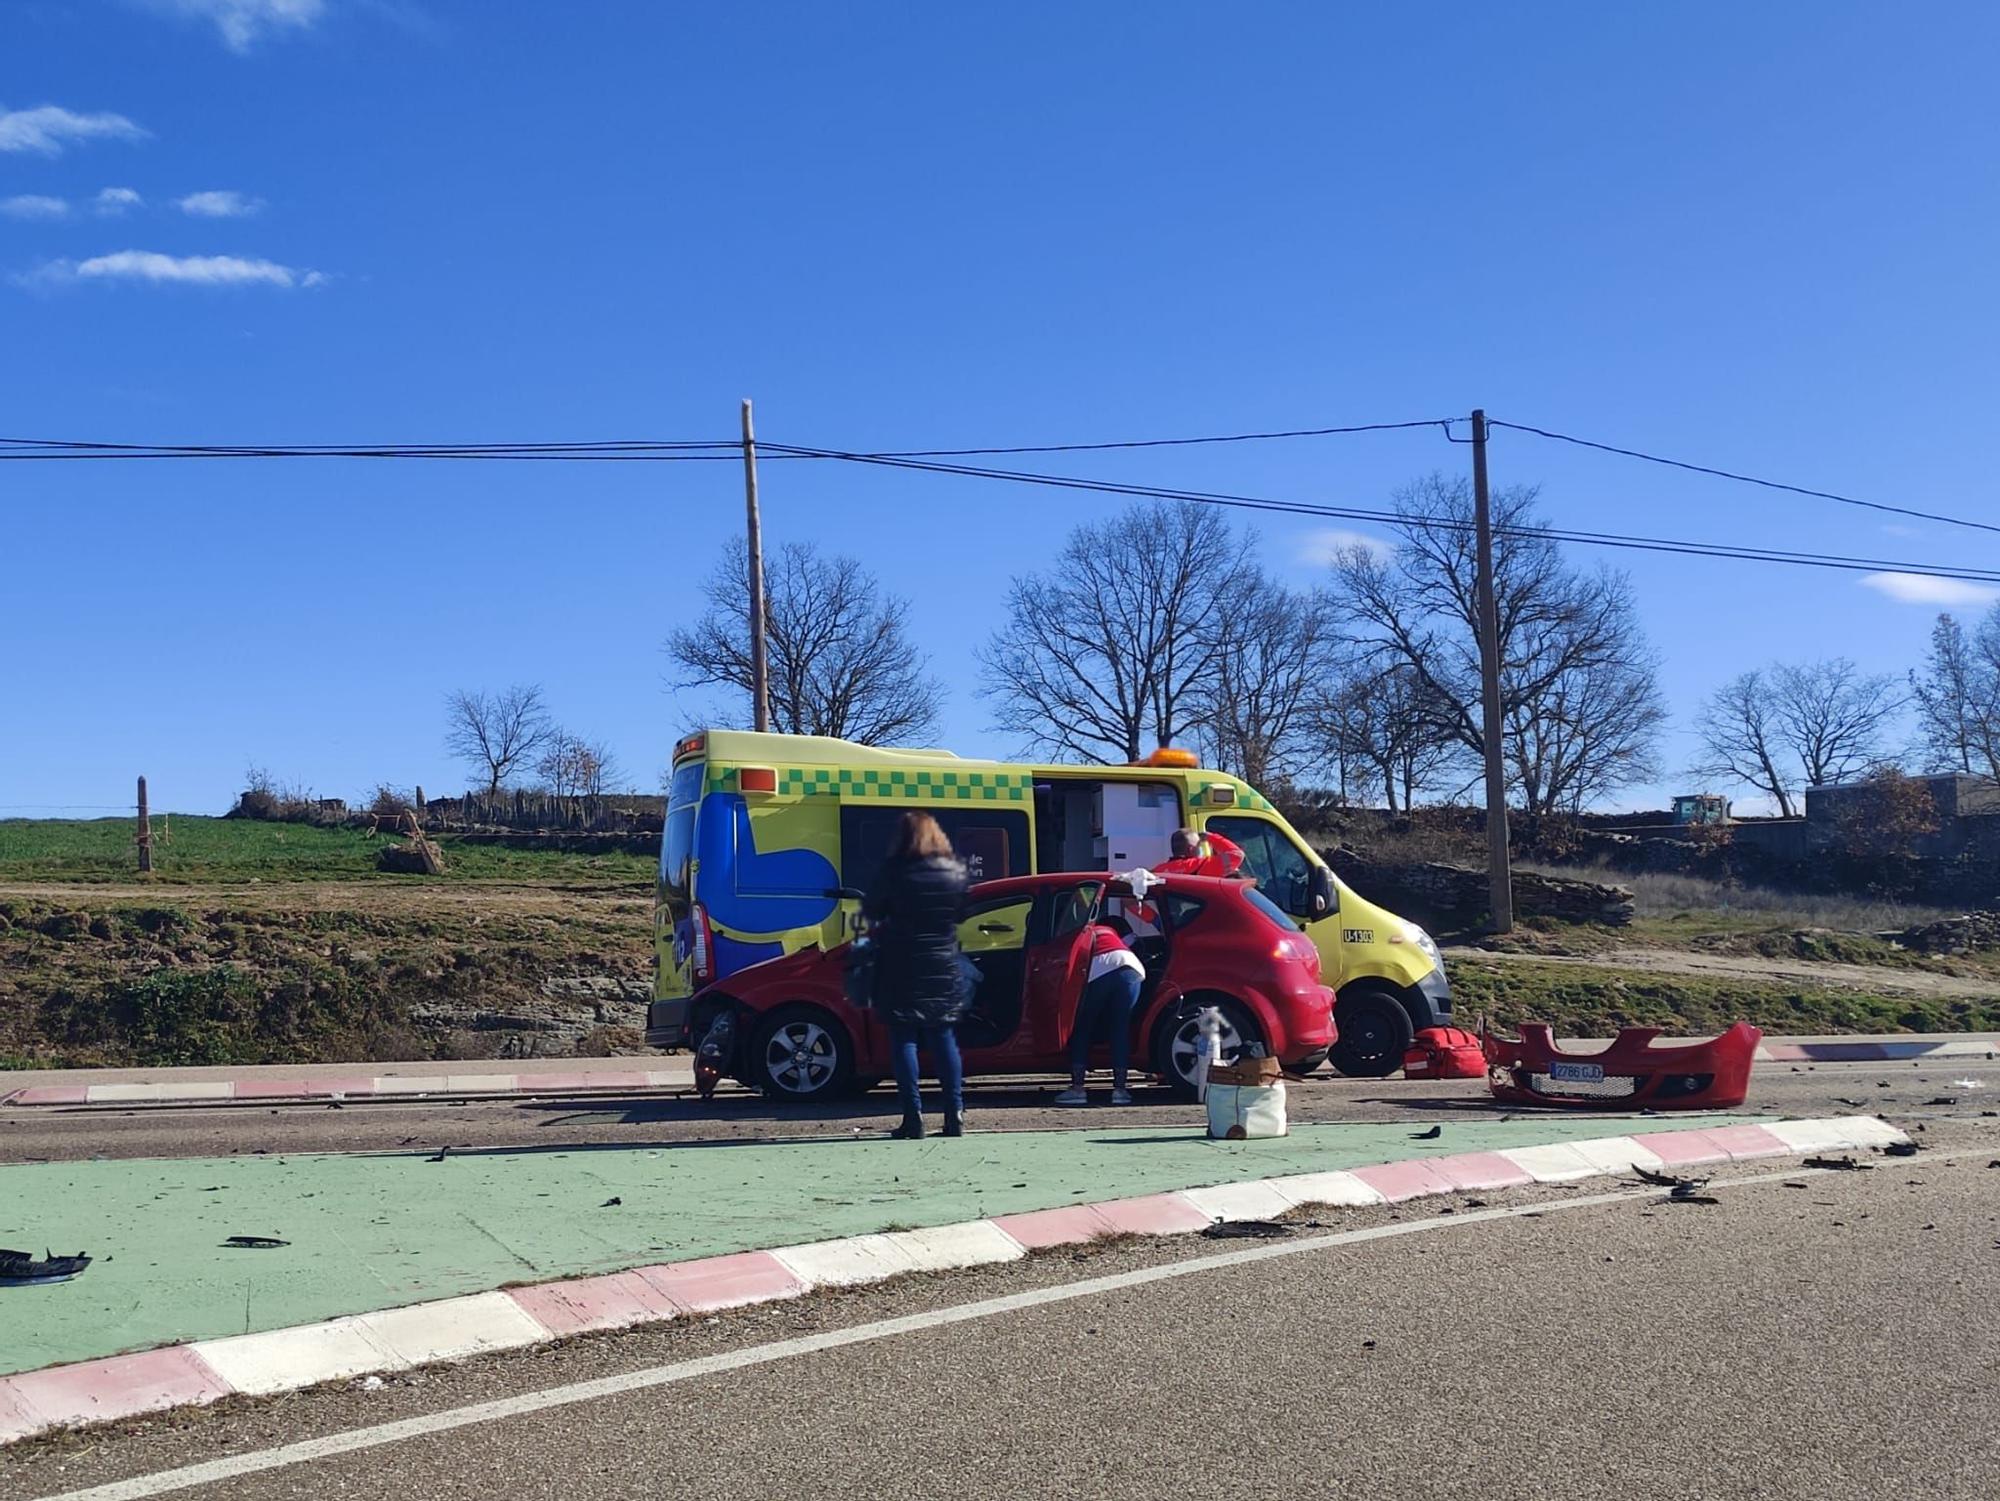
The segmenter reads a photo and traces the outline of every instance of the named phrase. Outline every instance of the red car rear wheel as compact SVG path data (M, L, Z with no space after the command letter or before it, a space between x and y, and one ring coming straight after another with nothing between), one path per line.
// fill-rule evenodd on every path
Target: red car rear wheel
M1155 1029L1152 1048L1153 1070L1184 1099L1194 1099L1196 1090L1193 1068L1201 1047L1201 1014L1212 1006L1221 1017L1221 1051L1225 1062L1235 1062L1249 1044L1269 1045L1264 1030L1248 1007L1229 997L1196 995L1185 998L1179 1007L1163 1016Z

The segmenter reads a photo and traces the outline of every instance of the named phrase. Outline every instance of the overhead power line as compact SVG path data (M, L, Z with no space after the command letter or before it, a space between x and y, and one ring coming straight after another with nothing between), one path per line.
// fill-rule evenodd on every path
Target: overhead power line
M1788 493L1897 515L2000 534L2000 524L1894 505L1806 487L1671 458L1490 417L1487 426L1521 432L1564 443L1686 471Z
M363 458L386 459L487 459L568 461L710 459L735 462L741 449L738 442L660 442L641 440L557 443L338 445L152 445L0 438L0 460Z
M1009 470L832 450L806 450L760 443L760 447L878 466L1133 497L1191 501L1225 507L1395 526L1406 519L1394 512L1371 508L1331 505L1225 492L1199 491L1028 471ZM1495 526L1495 534L1539 538L1582 545L1867 572L1893 572L2000 585L2000 571L1928 563L1780 549L1765 549L1678 539L1550 527L1511 527ZM1473 523L1429 520L1424 524L1469 531Z
M1291 439L1437 427L1448 436L1450 423L1456 419L1426 419L1421 420L1179 438L1020 446L871 452L874 458L916 458L984 456L1139 449Z
M342 458L610 462L737 462L741 440L625 440L489 443L329 444L142 444L0 437L0 461L103 459ZM771 457L797 459L902 460L1130 450L1255 442L1435 428L1451 441L1455 417L1167 438L1050 444L854 451L771 444L760 445ZM1527 424L1489 417L1489 426L1761 488L1943 524L2000 534L2000 524L1870 500L1659 455Z
M967 457L1128 450L1226 444L1435 428L1450 439L1452 419L1443 418L1169 438L1056 444L863 451L761 442L758 448L767 458L876 464L920 471L1146 498L1179 499L1239 508L1395 525L1400 518L1394 512L1164 487L942 462ZM550 442L262 445L220 444L141 444L0 437L0 462L67 460L342 458L570 462L739 462L741 440L611 440ZM1554 528L1514 528L1514 533L1585 545L1859 571L1886 571L1981 583L2000 583L2000 572L1950 565L1705 543L1672 538ZM1917 519L2000 533L2000 525L1868 500L1665 457L1524 424L1488 418L1488 425L1713 477Z
M740 453L740 440L683 441L615 440L589 442L252 445L140 444L0 437L0 459L349 458L554 459L573 461L681 458L735 462ZM881 451L873 456L888 458L921 458L1103 451L1243 443L1430 428L1448 433L1450 418L1167 438L1054 444ZM795 458L820 458L817 450L802 449L779 456Z

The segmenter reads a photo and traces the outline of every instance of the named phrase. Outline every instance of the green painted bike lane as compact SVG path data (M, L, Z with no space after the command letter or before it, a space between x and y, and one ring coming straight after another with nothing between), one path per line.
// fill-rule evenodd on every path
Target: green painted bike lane
M1596 1117L1448 1123L1437 1140L1416 1140L1407 1124L1308 1124L1275 1141L1211 1142L1197 1130L1148 1128L986 1133L913 1144L880 1139L808 1138L780 1142L456 1152L439 1162L418 1153L73 1162L0 1166L0 1247L90 1253L97 1261L71 1284L0 1289L0 1375L166 1344L270 1329L501 1287L678 1260L1260 1178L1668 1128L1733 1123L1741 1117L1703 1115L1674 1120ZM235 1235L275 1236L291 1243L275 1250L224 1247Z

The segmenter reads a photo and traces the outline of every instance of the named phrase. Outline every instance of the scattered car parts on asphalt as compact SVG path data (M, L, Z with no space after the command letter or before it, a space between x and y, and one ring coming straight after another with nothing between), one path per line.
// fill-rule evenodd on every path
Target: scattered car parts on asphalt
M58 1256L45 1249L44 1258L37 1259L27 1252L0 1248L0 1286L35 1286L67 1282L83 1272L94 1259L84 1254Z
M1217 1220L1198 1232L1202 1237L1211 1239L1250 1238L1261 1239L1280 1238L1294 1234L1294 1226L1276 1221L1257 1219Z
M1701 1191L1710 1183L1712 1175L1693 1178L1656 1173L1634 1164L1633 1170L1636 1176L1645 1183L1668 1188L1669 1192L1666 1202L1696 1203L1711 1205L1718 1204L1720 1200Z

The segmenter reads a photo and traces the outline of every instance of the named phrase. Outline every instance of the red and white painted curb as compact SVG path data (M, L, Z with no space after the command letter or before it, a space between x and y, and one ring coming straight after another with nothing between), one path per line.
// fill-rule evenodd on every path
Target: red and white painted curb
M819 1287L856 1286L914 1272L947 1270L1016 1260L1035 1250L1121 1233L1164 1235L1199 1230L1218 1220L1268 1218L1306 1205L1377 1206L1432 1195L1574 1181L1596 1176L1833 1151L1866 1150L1908 1140L1904 1133L1871 1116L1672 1130L1412 1160L1346 1170L1263 1179L735 1254L452 1298L295 1327L217 1339L0 1377L0 1445L61 1427L127 1418L235 1395L262 1396L377 1372L386 1372L800 1295Z
M606 1093L693 1088L689 1071L634 1070L507 1073L494 1073L190 1080L31 1086L0 1094L0 1106L68 1106L414 1098L430 1096L528 1095Z
M1779 1040L1761 1043L1754 1057L1761 1062L1884 1062L1963 1058L1993 1058L2000 1053L2000 1039L1985 1034L1949 1039L1899 1040L1891 1036L1862 1036L1847 1040L1826 1040L1801 1042Z

